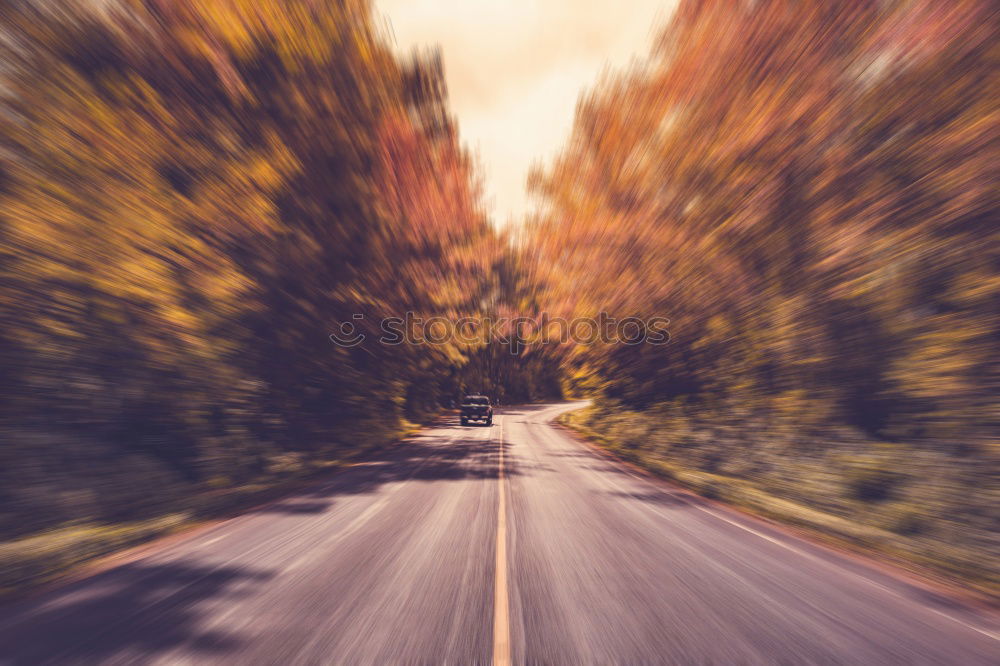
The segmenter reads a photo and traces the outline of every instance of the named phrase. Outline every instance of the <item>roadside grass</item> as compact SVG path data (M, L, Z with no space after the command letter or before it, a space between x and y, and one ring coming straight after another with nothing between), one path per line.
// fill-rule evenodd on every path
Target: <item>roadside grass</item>
M850 447L827 446L807 452L792 446L743 446L738 461L719 460L718 445L699 447L707 438L689 423L671 422L667 413L634 412L597 404L562 414L556 421L615 456L703 496L736 506L760 516L802 528L824 541L861 552L878 552L904 568L969 589L973 595L994 606L1000 604L1000 577L996 533L989 526L996 516L995 492L984 477L982 487L967 487L960 474L949 474L942 459L922 460L920 455L905 456L901 447L871 441L866 448L876 452L867 456Z
M276 454L271 457L267 475L249 482L235 483L222 476L212 477L193 489L180 510L164 510L161 514L144 519L118 522L83 522L58 526L0 543L0 601L10 601L71 576L104 558L155 539L188 530L210 521L227 518L287 495L362 458L373 450L402 443L422 429L423 425L404 421L398 428L374 434L360 445L349 449L337 449L335 455L313 458L289 454ZM427 420L430 422L442 416L443 412Z

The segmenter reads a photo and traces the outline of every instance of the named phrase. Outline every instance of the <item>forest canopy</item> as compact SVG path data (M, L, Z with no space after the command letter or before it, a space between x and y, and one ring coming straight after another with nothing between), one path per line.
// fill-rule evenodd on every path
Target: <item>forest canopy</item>
M162 511L194 487L236 484L268 474L276 460L334 456L340 451L389 441L408 419L420 419L466 389L468 361L477 349L453 345L348 348L331 343L330 335L361 312L366 324L404 311L449 317L480 310L498 297L494 265L504 261L504 244L482 208L474 162L458 142L438 54L393 55L364 1L267 0L212 2L150 0L104 2L9 2L3 10L0 217L3 420L0 533L15 535L75 520L112 520Z
M697 490L896 554L900 553L998 589L1000 433L1000 281L997 172L1000 113L997 60L1000 13L986 1L827 2L684 0L647 59L627 71L606 76L580 102L571 139L554 164L533 174L532 185L545 203L523 241L542 309L562 316L669 317L670 345L582 345L564 352L573 385L588 389L598 402L580 421L618 451ZM823 514L787 510L787 499ZM844 517L858 529L833 528Z

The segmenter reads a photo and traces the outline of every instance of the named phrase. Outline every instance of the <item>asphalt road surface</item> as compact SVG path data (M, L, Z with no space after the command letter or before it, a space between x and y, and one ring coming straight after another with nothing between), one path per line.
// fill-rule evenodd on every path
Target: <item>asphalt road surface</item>
M0 611L0 663L154 663L311 664L471 663L882 664L1000 664L1000 634L995 619L877 568L801 540L762 523L647 480L610 461L548 423L569 404L511 408L498 415L492 427L440 426L295 496L174 541L92 577Z

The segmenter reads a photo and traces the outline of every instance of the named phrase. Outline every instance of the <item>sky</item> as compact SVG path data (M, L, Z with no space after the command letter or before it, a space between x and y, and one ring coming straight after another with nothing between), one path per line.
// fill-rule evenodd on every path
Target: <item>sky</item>
M524 186L529 169L536 163L548 164L569 137L577 101L606 68L619 69L649 52L655 32L667 21L677 0L376 0L376 12L386 18L400 53L436 45L442 48L451 109L458 120L462 141L477 154L484 180L485 198L497 223L517 222L533 206Z

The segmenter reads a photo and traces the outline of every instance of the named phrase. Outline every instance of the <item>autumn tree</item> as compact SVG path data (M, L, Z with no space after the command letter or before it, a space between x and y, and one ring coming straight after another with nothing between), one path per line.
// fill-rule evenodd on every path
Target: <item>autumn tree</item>
M26 531L70 520L149 515L173 506L194 487L223 486L268 475L278 459L307 460L394 437L404 416L415 418L450 398L472 350L458 347L338 347L328 336L361 314L365 325L412 309L426 317L475 311L491 280L487 272L499 245L480 207L473 160L461 148L448 111L440 60L430 56L397 59L374 24L365 0L226 0L210 3L158 0L23 2L5 4L0 30L3 59L0 125L0 213L3 445L4 531Z
M646 63L602 81L581 102L570 143L552 167L533 176L534 187L547 199L543 215L533 228L535 263L550 308L571 314L662 315L670 318L673 343L663 348L614 346L576 351L607 380L607 394L638 406L675 399L794 417L805 423L848 423L874 434L903 437L985 434L995 425L997 304L996 195L990 164L996 162L996 15L987 2L734 2L682 1Z

